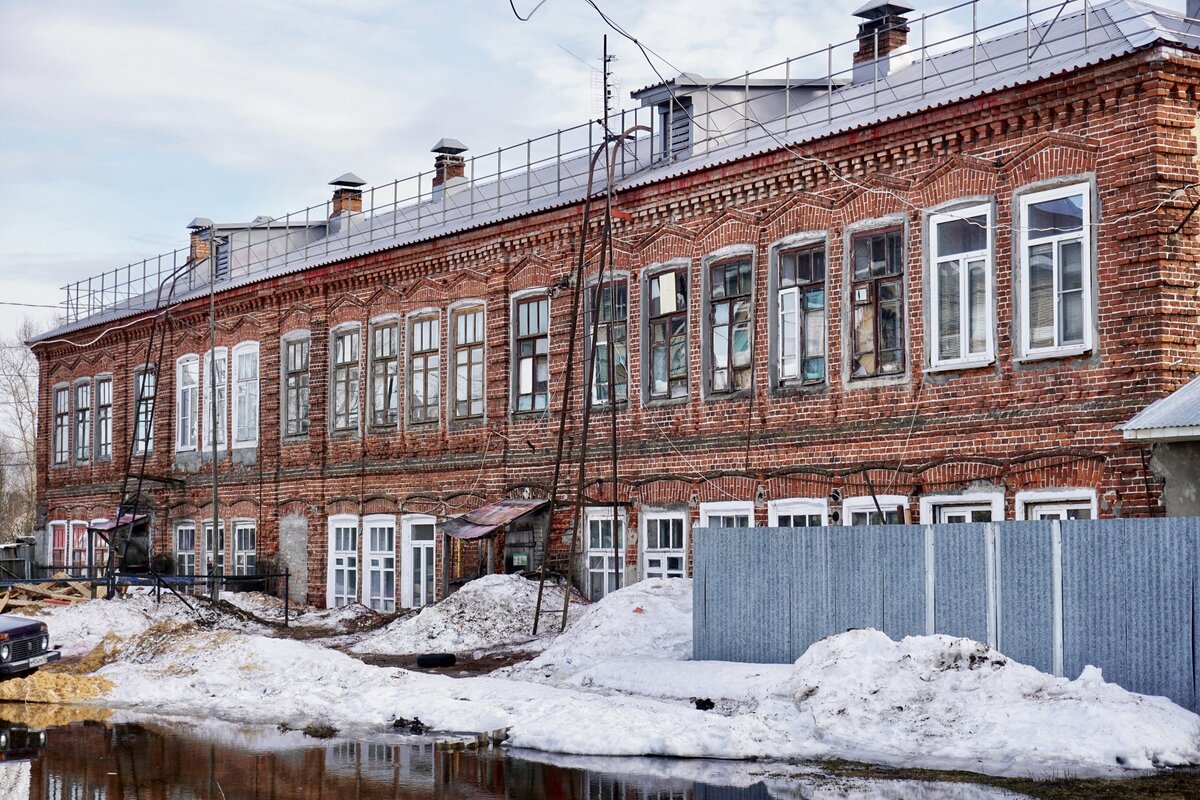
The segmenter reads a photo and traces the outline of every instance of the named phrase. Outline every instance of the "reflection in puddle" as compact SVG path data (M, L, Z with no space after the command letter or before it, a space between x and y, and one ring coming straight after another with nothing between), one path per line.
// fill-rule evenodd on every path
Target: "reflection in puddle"
M769 798L924 798L931 800L988 796L990 791L981 786L837 780L810 768L781 765L659 759L585 759L501 750L453 750L422 740L388 737L320 742L298 733L204 721L118 714L106 721L83 721L41 731L13 723L0 723L0 736L15 746L0 755L0 798L15 800L357 800L379 798L411 800L495 798L509 800L765 800ZM24 749L15 749L18 733Z

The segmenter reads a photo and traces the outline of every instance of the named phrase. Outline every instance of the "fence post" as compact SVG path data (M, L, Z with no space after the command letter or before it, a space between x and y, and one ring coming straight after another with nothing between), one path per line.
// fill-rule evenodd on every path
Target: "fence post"
M933 635L936 630L936 616L935 612L936 590L936 573L935 569L936 559L935 528L931 525L925 525L925 617L926 635Z
M284 579L285 585L284 602L285 620L284 618L285 628L290 626L289 617L290 619L290 567L285 568Z

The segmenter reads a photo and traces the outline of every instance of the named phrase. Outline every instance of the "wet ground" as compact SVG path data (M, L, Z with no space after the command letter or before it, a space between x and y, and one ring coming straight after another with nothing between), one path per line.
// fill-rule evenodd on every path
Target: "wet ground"
M0 798L6 800L356 800L386 798L409 800L487 798L526 800L761 800L768 798L916 798L920 800L964 800L968 798L1055 797L1200 797L1200 774L1169 773L1134 782L1004 782L967 775L910 773L846 764L822 766L639 758L585 758L493 749L463 749L460 744L386 735L357 739L313 740L302 733L200 720L92 712L93 720L50 714L54 707L3 705L0 724Z

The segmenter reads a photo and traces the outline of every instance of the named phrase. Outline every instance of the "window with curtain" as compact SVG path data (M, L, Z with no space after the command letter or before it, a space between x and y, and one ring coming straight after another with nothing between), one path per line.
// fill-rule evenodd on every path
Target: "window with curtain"
M714 394L728 393L750 388L752 371L751 335L752 327L752 262L748 259L709 266L709 390Z
M777 328L778 378L781 383L822 383L826 378L826 307L825 284L825 247L821 245L782 251L778 257L777 294Z
M440 320L437 315L415 318L411 323L409 357L409 423L414 424L436 423L439 418L440 396Z
M903 278L905 259L903 231L898 229L860 234L852 239L852 267L851 300L852 304L851 335L852 353L851 378L856 379L903 373L905 366L904 339L904 289Z
M934 366L990 360L992 351L991 293L992 277L991 234L991 208L985 205L932 216L931 271L931 312L936 340L931 348Z
M1022 245L1022 261L1024 352L1031 355L1084 351L1091 346L1090 270L1090 187L1086 184L1027 195L1021 198L1020 228Z
M650 356L649 394L652 399L686 398L688 392L688 371L689 365L687 312L688 308L688 275L686 267L656 273L649 278L648 337Z
M628 347L627 343L628 289L626 280L618 280L590 287L586 294L587 302L584 322L586 335L590 340L594 328L596 333L594 348L590 348L593 370L592 399L594 403L624 402L628 400ZM610 369L612 381L610 386Z

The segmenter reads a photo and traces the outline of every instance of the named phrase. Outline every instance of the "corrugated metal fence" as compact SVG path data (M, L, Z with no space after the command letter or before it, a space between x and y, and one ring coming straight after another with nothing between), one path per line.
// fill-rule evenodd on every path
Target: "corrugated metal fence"
M1200 595L1195 586L1200 565L1200 517L1158 519L773 529L696 529L694 547L694 655L695 659L785 663L797 659L813 642L851 628L874 627L894 638L935 632L967 637L990 644L1008 656L1047 672L1074 677L1089 663L1101 667L1106 678L1136 692L1166 696L1185 707L1200 710L1196 688L1200 680Z

